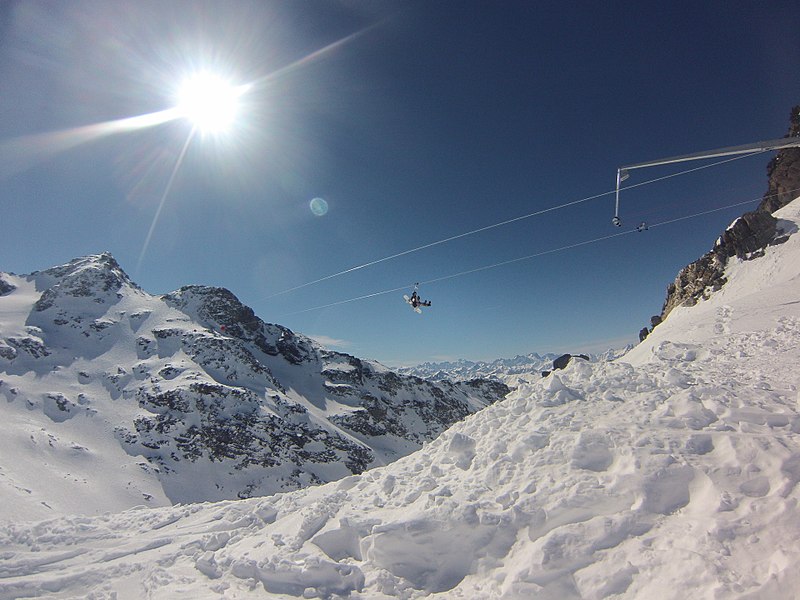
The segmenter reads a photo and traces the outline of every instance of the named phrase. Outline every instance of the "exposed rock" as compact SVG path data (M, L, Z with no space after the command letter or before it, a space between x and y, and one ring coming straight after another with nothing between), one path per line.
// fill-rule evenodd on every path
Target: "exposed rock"
M17 288L12 284L6 281L0 273L0 296L2 296L10 293Z
M469 381L456 383L457 386L465 386L477 391L491 402L499 401L505 397L510 392L510 388L505 384L497 380L478 378Z
M454 383L445 380L434 382L400 376L391 372L377 374L379 387L385 394L375 395L368 393L362 395L359 403L364 408L331 418L335 423L348 430L363 436L380 436L391 435L420 445L426 441L435 438L452 424L464 418L475 411L469 398L484 398L485 405L501 399L511 391L509 387L497 381L479 380ZM417 424L412 428L411 423Z
M16 358L18 353L16 349L3 340L0 340L0 358L10 361Z
M800 148L791 148L782 150L767 165L768 183L768 189L762 202L757 210L772 213L785 206L800 194ZM792 108L790 119L790 127L787 137L800 137L800 105Z
M581 354L576 355L568 354L564 354L553 361L553 368L554 370L566 368L572 358L580 358L584 360L588 360L590 359L587 355Z
M165 303L190 315L209 328L223 332L226 336L230 336L253 343L264 353L271 356L282 355L288 362L297 365L314 360L314 343L308 338L297 336L289 329L280 325L268 324L257 317L252 309L244 304L231 292L224 288L194 285L181 287L178 291L161 296Z
M50 352L41 339L36 337L10 337L6 340L10 345L17 349L25 352L33 358L42 358L50 355ZM15 351L9 356L13 359L18 353Z
M667 297L662 310L661 316L662 320L677 306L684 304L690 306L696 304L699 299L707 296L706 294L721 288L726 281L724 274L724 266L728 259L725 255L721 256L712 251L682 269L674 282L669 285L667 291Z
M724 275L725 269L729 259L734 256L743 259L754 259L778 236L777 219L767 212L754 211L746 213L739 218L721 235L713 249L702 257L681 270L676 279L668 288L661 316L662 321L678 305L692 306L700 300L708 298L710 294L720 289L727 281Z
M142 386L136 395L140 405L152 414L136 418L133 431L122 428L118 433L131 453L140 453L167 472L175 471L182 460L231 464L228 468L240 471L252 467L271 469L287 463L296 471L298 467L308 471L308 465L341 462L351 474L363 472L374 458L368 448L308 422L306 418L294 419L292 415L306 415L305 409L296 405L289 405L276 396L272 398L277 410L270 415L263 410L263 403L257 394L240 388L204 383L194 383L189 386L162 392L155 386ZM238 490L237 497L244 497L258 490L258 485L252 485L248 493ZM299 483L286 480L287 489L299 487Z
M746 260L760 257L768 245L782 242L786 233L778 230L778 220L771 214L800 195L800 147L780 150L777 155L768 165L768 189L757 210L743 214L723 232L713 249L696 261L682 269L673 283L668 286L667 295L660 318L664 319L676 306L691 306L708 297L726 283L724 272L730 258L735 257ZM800 136L800 106L792 108L791 121L788 137Z
M590 360L590 357L584 354L573 355L568 353L560 356L556 358L553 362L553 370L561 370L566 368L572 358L580 358L584 360ZM543 377L547 377L552 371L543 371L542 374Z
M753 253L763 249L774 239L777 232L777 219L771 213L760 211L752 211L744 214L738 219L722 234L713 251L718 254L723 254L729 258L734 256L744 259Z

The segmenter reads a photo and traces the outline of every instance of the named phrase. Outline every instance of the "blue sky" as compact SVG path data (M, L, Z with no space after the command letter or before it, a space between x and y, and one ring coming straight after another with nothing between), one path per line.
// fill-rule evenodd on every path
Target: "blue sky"
M667 287L681 267L709 249L720 232L765 193L767 153L622 192L623 231L749 200L748 205L463 275L458 274L618 233L610 224L614 199L610 195L500 226L496 224L612 190L618 166L668 156L780 137L786 132L790 108L800 102L800 6L795 2L613 2L453 1L112 2L39 2L28 0L0 6L0 270L26 273L107 249L148 293L164 293L192 283L227 287L264 319L328 341L337 349L394 365L453 358L489 359L531 352L595 351L629 342L661 307ZM192 126L182 120L112 135L62 133L69 129L171 108L177 81L197 68L217 71L239 83L259 82L244 96L237 126L224 136L194 136L166 189ZM404 304L399 289L417 282L433 306L419 317ZM630 185L698 165L694 164L637 171ZM329 211L320 217L309 207L314 197L326 200Z

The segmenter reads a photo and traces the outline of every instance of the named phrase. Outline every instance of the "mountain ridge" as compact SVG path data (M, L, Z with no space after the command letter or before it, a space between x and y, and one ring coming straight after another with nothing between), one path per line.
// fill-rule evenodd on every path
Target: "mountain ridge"
M431 382L413 376L396 374L381 364L326 349L318 343L283 326L265 323L227 289L194 285L153 297L131 280L109 252L77 258L65 264L26 275L0 274L0 391L9 400L6 408L29 422L22 429L54 436L52 448L76 445L99 461L119 461L138 476L114 483L127 489L123 505L205 501L272 493L338 479L393 460L418 448L455 422L504 396L510 390L499 381ZM20 472L8 499L42 493L40 506L58 504L47 492L47 482L60 481L53 489L72 488L45 465L36 478ZM94 510L107 505L84 490L82 502L70 502L71 510ZM52 459L72 471L68 450ZM42 448L30 440L21 447L33 455ZM45 515L39 507L29 517Z
M498 380L513 386L521 382L525 382L527 378L534 378L541 377L542 373L553 369L553 362L561 355L556 353L549 353L541 354L534 352L509 358L501 358L490 361L473 361L464 359L436 362L425 362L412 367L404 367L397 370L402 373L414 375L431 380L466 380L477 378ZM593 354L588 357L593 361L604 361L613 360L625 354L633 346L629 346L619 349L611 349L599 354Z

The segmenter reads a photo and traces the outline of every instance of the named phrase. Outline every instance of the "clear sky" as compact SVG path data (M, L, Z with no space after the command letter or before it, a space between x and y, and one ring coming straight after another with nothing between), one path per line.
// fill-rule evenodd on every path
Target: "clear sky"
M623 229L612 227L613 196L607 195L522 220L516 218L611 191L619 165L784 136L791 107L800 103L800 5L796 2L620 2L301 0L234 2L5 1L0 4L0 269L23 274L107 249L146 292L164 293L192 283L227 287L264 319L325 341L333 348L394 365L455 358L490 359L532 352L596 351L630 342L661 308L667 287L682 266L702 255L734 217L754 207L766 188L767 153L622 192ZM203 69L245 86L238 115L229 132L191 135L192 124L182 118L142 127L87 126L172 109L180 80ZM743 206L503 265L510 261L631 230L642 221L655 224L748 200ZM419 316L402 302L403 290L417 281L432 306ZM628 185L699 166L693 163L635 172Z

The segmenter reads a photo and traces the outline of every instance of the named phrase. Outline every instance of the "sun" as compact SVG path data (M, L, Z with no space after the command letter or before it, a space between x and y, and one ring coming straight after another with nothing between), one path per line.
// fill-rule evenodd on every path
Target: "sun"
M176 98L177 102L176 107L180 116L189 120L196 129L202 133L220 134L229 131L236 119L240 108L240 98L246 90L246 86L236 86L221 76L208 72L201 72L186 78L179 87Z

